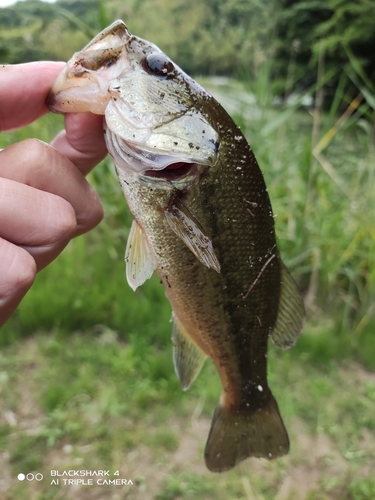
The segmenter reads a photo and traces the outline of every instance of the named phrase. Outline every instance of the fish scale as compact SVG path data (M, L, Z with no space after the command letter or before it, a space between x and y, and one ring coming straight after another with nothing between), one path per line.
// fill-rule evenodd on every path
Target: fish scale
M231 384L231 388L227 393L234 393L234 387L245 386L248 380L254 379L254 384L259 381L266 387L266 361L265 354L268 333L274 324L277 313L279 296L277 292L280 285L280 267L276 258L263 273L262 279L244 301L244 295L261 271L262 265L259 261L275 244L273 225L273 219L270 215L270 205L263 180L254 157L250 156L252 160L246 166L247 175L243 177L238 175L234 165L227 169L228 161L225 155L225 145L221 144L221 159L223 172L219 172L220 165L216 165L217 170L211 177L219 174L221 179L220 184L207 180L207 184L200 190L203 201L199 207L207 206L208 210L198 213L199 206L190 206L203 224L204 213L211 215L206 226L211 228L213 235L213 245L218 253L218 258L221 264L221 274L212 276L211 281L217 282L216 290L219 295L216 301L222 304L223 321L231 325L230 331L237 332L227 340L225 348L220 343L214 358L220 356L220 352L224 351L227 362L227 368L233 379L236 372L236 382ZM257 215L252 219L246 210L246 197L258 200ZM228 193L227 184L231 184L239 196L234 199ZM251 268L248 262L250 253L255 263ZM210 305L207 314L216 309ZM250 153L245 145L242 152ZM256 378L253 366L256 361ZM258 349L261 344L264 349ZM259 397L258 390L255 395Z
M275 458L289 452L289 440L276 402L267 384L267 348L269 336L279 347L286 348L294 344L304 322L303 302L295 284L282 261L277 248L272 210L264 179L253 153L244 136L220 104L176 65L156 45L131 35L122 21L117 21L101 33L69 61L50 93L49 104L54 112L89 111L103 114L107 148L114 159L120 183L134 218L126 249L127 280L134 290L156 271L160 277L173 310L172 344L175 369L184 391L193 383L207 357L212 359L222 383L222 395L214 413L205 451L206 466L213 472L223 472L250 456Z

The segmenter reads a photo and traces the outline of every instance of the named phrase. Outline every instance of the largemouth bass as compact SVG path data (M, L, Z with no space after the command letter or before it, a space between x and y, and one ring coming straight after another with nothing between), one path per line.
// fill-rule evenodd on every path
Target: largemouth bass
M98 35L69 61L54 85L48 103L53 111L63 113L88 111L104 115L104 131L108 150L114 160L121 185L134 218L125 253L127 280L134 290L157 271L173 310L172 344L174 365L183 389L187 389L198 374L206 358L211 358L221 379L222 395L214 413L205 451L206 466L212 471L226 471L249 456L271 459L286 454L289 449L289 440L276 402L267 383L267 345L269 336L279 347L286 348L294 344L304 322L303 302L294 282L281 260L276 243L273 214L264 179L253 153L242 133L219 103L153 44L130 34L123 21L117 21Z

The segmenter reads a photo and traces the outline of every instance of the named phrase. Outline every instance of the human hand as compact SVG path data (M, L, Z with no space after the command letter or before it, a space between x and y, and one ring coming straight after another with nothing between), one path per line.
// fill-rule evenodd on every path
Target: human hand
M6 322L34 281L36 273L54 260L72 238L89 230L99 223L103 215L100 199L84 177L107 154L102 129L102 117L87 113L65 115L65 129L49 145L36 139L30 139L11 145L0 152L0 327ZM9 66L0 66L0 132L25 126L48 112L46 100L49 91L64 63L38 62Z

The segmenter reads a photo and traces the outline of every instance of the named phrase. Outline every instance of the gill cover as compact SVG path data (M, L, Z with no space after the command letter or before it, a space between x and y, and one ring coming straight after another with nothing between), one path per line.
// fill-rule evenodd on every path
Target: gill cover
M119 76L110 82L109 91L112 97L105 111L107 130L107 145L110 152L114 157L118 168L130 166L132 170L140 173L146 170L161 170L173 163L184 162L210 165L215 164L218 146L218 134L208 121L202 112L202 104L211 97L153 44L132 36L125 47L129 65Z

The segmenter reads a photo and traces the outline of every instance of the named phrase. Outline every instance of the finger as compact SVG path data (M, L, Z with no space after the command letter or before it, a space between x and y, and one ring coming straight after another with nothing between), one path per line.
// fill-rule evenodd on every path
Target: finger
M87 181L84 176L67 158L50 146L36 139L28 139L8 147L0 152L0 177L22 183L40 190L55 194L68 202L75 210L76 226L74 236L87 232L99 223L103 216L103 210L99 197Z
M56 62L34 62L30 63L15 65L0 65L0 131L8 130L24 126L32 122L49 111L46 102L47 96L51 87L64 65L64 63Z
M65 115L65 129L52 141L51 145L72 161L85 175L98 163L106 156L107 152L103 131L103 116L89 113L75 113Z
M8 179L0 178L0 210L1 216L0 237L28 251L35 261L38 271L54 260L67 244L76 232L76 215L70 203L60 197Z
M0 328L7 321L18 305L34 281L36 273L36 263L32 256L25 250L5 240L0 238L0 253L1 257L0 264Z

